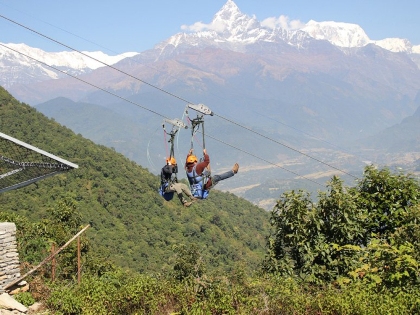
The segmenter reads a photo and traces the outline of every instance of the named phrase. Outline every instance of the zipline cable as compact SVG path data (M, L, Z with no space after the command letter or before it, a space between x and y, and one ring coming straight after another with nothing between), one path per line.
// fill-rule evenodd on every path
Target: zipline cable
M311 179L297 173L293 171L287 169L275 163L269 161L263 158L261 158L247 151L241 149L237 147L227 143L221 140L215 138L207 134L206 135L206 136L212 139L222 143L231 147L237 150L247 154L263 161L269 164L273 165L289 172L300 177L318 185L323 186L325 186Z
M59 72L67 75L73 78L107 93L120 99L128 102L143 109L148 111L165 119L169 119L161 114L155 111L149 109L125 98L118 95L84 80L50 65L35 58L18 51L5 45L0 42L0 46L1 46L16 52L26 57L46 66L55 70ZM295 172L278 165L258 156L241 149L237 147L227 143L212 136L207 134L206 136L214 140L233 148L256 158L263 161L280 168L302 178L317 184L318 185L323 186L323 185L306 177Z
M68 73L48 64L28 55L18 51L5 45L1 43L0 42L0 46L7 48L20 54L35 61L53 69L59 72L69 76L82 82L91 86L107 93L132 104L148 111L163 118L168 118L163 115L139 104L129 100L105 89L98 86L92 83L86 81L74 75Z
M153 170L155 171L159 170L158 169L155 165L150 155L150 144L152 140L150 138L147 145L147 159L150 165L151 165ZM155 131L155 133L156 133L159 128L158 127Z
M56 40L39 32L28 27L4 16L0 14L0 17L11 22L32 32L47 39L74 51L77 52L82 55L98 62L112 69L130 77L138 81L156 89L171 96L180 100L186 103L191 103L186 100L178 96L145 81L117 68L89 55Z
M1 3L1 4L19 12L27 15L33 19L40 21L59 30L78 38L83 40L89 43L104 49L108 51L118 55L119 53L109 48L83 37L73 33L55 25L19 10L5 4L6 3ZM340 150L352 155L355 156L355 154L344 149L330 142L307 133L297 128L284 123L273 118L252 110L255 113L265 118L272 120L289 128L302 133L307 136L319 141L326 143L331 146L335 147ZM143 64L142 65L162 73L162 71L156 68L149 65ZM211 93L213 96L220 98L220 95ZM169 74L165 74L175 79L179 79Z
M355 176L332 165L322 161L318 159L300 151L290 146L273 139L258 132L253 130L250 128L235 122L234 121L222 116L215 113L214 115L228 122L236 125L242 128L252 132L264 138L289 149L305 156L318 162L336 170L352 177L357 180L359 178Z
M274 118L260 113L253 110L251 110L252 112L265 118L273 121L284 126L294 130L303 134L315 140L326 143L327 144L332 147L334 147L337 149L353 156L358 156L353 153L333 143L315 136L308 133L293 126L287 124ZM358 159L362 160L359 156Z
M30 28L20 23L6 17L0 14L0 17L28 30L37 34L67 48L79 53L84 56L96 61L112 69L130 77L171 96L186 103L193 104L190 102L185 99L145 81L130 74L115 67L88 55L78 50L56 40ZM275 143L285 147L289 149L305 156L340 172L348 175L355 179L359 178L349 173L311 156L296 149L271 138L253 130L252 129L220 115L214 114L218 117L222 119L246 130L256 134ZM84 82L90 85L105 91L105 90L87 82ZM133 102L129 101L130 103L134 104ZM49 65L44 63L46 65L50 67ZM10 47L4 46L8 48ZM68 73L62 72L66 74ZM75 78L77 77L71 76Z
M97 43L78 35L64 29L60 27L50 23L32 15L25 12L21 10L11 7L11 6L4 3L0 3L0 4L18 12L18 13L26 15L32 19L37 20L55 28L68 34L83 40L89 43L102 48L110 52L114 53L118 55L119 53L109 48Z

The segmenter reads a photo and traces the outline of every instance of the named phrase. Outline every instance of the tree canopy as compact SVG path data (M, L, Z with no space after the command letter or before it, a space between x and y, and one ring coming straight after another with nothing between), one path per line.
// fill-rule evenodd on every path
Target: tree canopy
M391 173L388 168L378 169L371 166L365 168L364 176L355 187L345 187L339 178L333 177L328 186L328 191L319 193L317 204L312 202L309 194L302 191L293 191L284 193L271 214L272 233L269 239L264 267L266 271L297 276L310 282L321 283L336 281L349 281L353 278L361 277L379 283L401 287L401 283L418 283L420 255L419 231L420 225L418 218L420 207L420 186L418 180L409 175Z

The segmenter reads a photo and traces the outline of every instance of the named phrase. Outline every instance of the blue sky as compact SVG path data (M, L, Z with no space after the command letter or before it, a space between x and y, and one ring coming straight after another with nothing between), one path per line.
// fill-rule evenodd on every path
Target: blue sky
M155 0L151 1L137 0L43 0L0 0L0 15L21 24L78 50L91 51L100 50L110 55L133 51L139 52L152 48L156 44L181 31L181 25L192 25L197 22L210 23L214 15L225 4L227 0ZM284 16L290 21L298 21L305 23L312 19L316 21L331 21L352 23L360 25L371 39L378 40L390 37L406 38L414 45L420 45L420 0L414 0L287 0L233 0L241 11L250 16L255 15L259 21ZM62 51L67 49L8 21L0 17L0 43L22 43L48 51Z

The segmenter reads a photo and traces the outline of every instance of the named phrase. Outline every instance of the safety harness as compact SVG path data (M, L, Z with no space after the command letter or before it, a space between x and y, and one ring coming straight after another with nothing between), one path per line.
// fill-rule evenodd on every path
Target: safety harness
M206 106L202 104L195 105L191 104L188 104L185 110L185 113L191 123L191 152L194 148L194 139L196 134L201 126L202 139L203 149L205 149L205 143L204 120L204 115L209 115L213 116L213 112ZM196 165L190 172L186 171L190 188L192 195L197 198L206 199L210 191L203 189L211 176L211 172L210 165L208 165L202 174L198 175L196 171ZM188 108L193 109L199 113L196 118L192 119L188 116ZM204 155L203 158L199 158L201 163L204 159Z
M169 120L170 119L165 119L162 125L165 139L166 139L166 135L170 135L170 139L166 142L170 142L170 146L169 161L174 155L174 140L177 133L179 129L183 128L187 129L188 128L181 120L177 119ZM178 167L175 165L172 173L169 179L164 178L163 174L161 174L161 184L158 191L161 196L168 201L172 200L174 193L173 191L167 191L169 186L173 183L178 183L177 175L178 171ZM165 121L173 126L170 132L167 132L165 128Z

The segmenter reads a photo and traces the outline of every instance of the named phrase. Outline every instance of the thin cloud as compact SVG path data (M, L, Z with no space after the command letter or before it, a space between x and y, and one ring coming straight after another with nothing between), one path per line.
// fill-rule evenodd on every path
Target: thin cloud
M260 24L264 27L271 28L271 29L280 28L278 27L288 30L294 30L302 28L306 25L299 20L291 20L286 16L282 15L277 18L276 17L272 17L265 19Z
M183 25L182 24L181 29L185 31L197 32L204 31L211 31L222 32L225 30L226 26L223 22L224 21L217 21L209 24L206 24L201 22L197 22L191 25Z
M306 25L299 20L291 20L286 16L282 15L278 17L272 17L265 19L261 22L261 26L272 29L279 28L279 27L288 30L294 30L302 28ZM181 28L183 31L190 32L213 31L221 33L226 29L227 25L221 20L217 20L207 24L200 22L196 22L191 25L182 25Z

